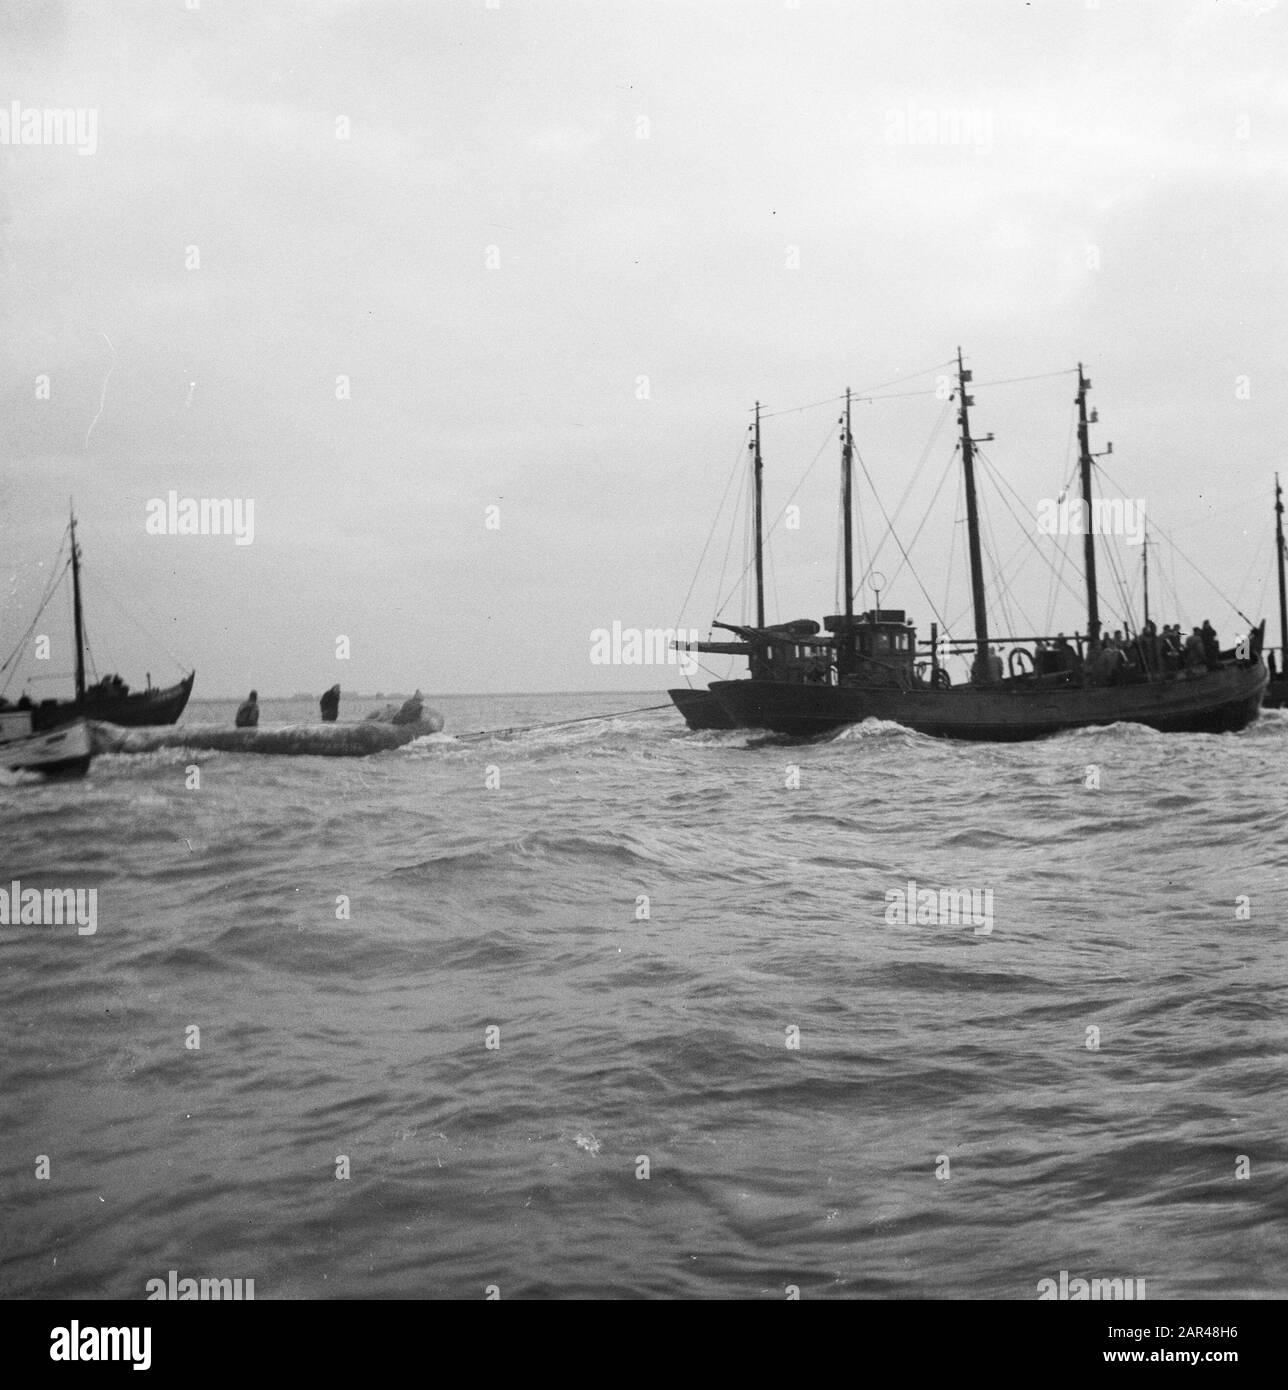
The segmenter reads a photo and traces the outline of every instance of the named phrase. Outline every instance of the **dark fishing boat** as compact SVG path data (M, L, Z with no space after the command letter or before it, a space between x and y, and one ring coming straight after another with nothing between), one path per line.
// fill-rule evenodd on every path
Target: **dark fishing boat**
M713 620L712 626L732 633L738 640L729 642L711 641L672 644L679 650L747 657L750 680L797 683L822 679L831 662L831 638L818 638L819 623L805 619L774 625L765 624L763 532L763 462L761 450L761 406L756 402L752 438L748 446L752 455L755 601L756 619L755 625L735 625ZM711 691L685 687L667 691L691 730L735 729L740 723Z
M1134 640L1135 662L1104 659L1112 645L1102 639L1096 582L1094 527L1083 531L1088 623L1084 651L1046 649L1047 638L989 638L969 410L974 401L964 389L971 378L958 351L958 395L975 635L970 683L954 688L940 662L938 632L932 624L928 668L918 661L917 632L902 610L876 609L855 616L850 562L849 479L853 449L847 401L843 440L846 565L845 612L824 620L834 642L835 660L824 681L790 684L755 679L712 683L711 691L737 723L797 737L814 737L869 718L891 721L926 734L958 739L1012 741L1037 738L1076 728L1135 721L1165 732L1221 732L1239 730L1257 718L1269 676L1261 656L1264 622L1231 651L1210 650L1202 664L1183 664L1164 652L1153 634ZM1086 401L1090 384L1079 365L1077 402L1081 486L1086 515L1092 515L1092 462ZM1021 647L1012 651L1009 677L1004 674L989 641L1040 643L1032 653Z
M1284 669L1288 661L1288 594L1285 583L1285 541L1283 529L1283 516L1284 508L1278 474L1276 474L1275 493L1277 573L1280 617L1280 645L1278 653L1278 667L1273 652L1269 658L1270 679L1262 706L1269 708L1283 708L1288 706L1288 669Z
M190 672L174 685L157 689L149 683L144 690L132 690L117 676L107 676L91 684L86 680L86 646L80 572L81 555L76 535L76 521L73 515L69 522L72 582L75 659L75 697L71 700L46 699L31 709L33 730L37 732L53 729L76 718L85 718L128 727L171 725L177 722L188 702L195 679L195 672Z
M754 535L754 559L757 613L757 628L764 628L763 541L763 465L760 443L760 403L756 401L752 440L748 446L752 454ZM737 727L737 722L710 691L692 687L670 688L668 694L691 730L727 729ZM675 644L679 650L693 650L710 654L747 655L750 669L756 675L756 659L759 649L754 642L744 639L736 643L709 642L693 644Z
M694 687L669 688L668 694L679 711L690 729L700 730L711 729L726 729L736 727L732 716L728 715L716 697L707 690Z

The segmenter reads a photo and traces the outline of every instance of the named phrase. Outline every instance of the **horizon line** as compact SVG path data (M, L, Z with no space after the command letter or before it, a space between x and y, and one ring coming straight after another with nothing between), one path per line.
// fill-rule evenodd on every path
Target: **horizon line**
M553 690L482 692L471 691L439 692L433 695L422 693L423 699L440 698L485 698L522 697L540 695L598 695L637 694L650 695L667 693L671 686L654 689L644 688L630 690ZM403 693L399 691L346 694L342 692L341 699L360 700L410 698L415 691ZM194 694L189 701L189 705L202 702L244 701L247 697L242 695L214 695L198 697ZM298 693L290 695L258 695L258 700L300 701L305 699L318 700L320 695Z

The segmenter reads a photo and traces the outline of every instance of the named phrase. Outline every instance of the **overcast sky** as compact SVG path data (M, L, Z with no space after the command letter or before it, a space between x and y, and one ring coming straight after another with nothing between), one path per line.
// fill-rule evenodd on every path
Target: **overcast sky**
M676 626L756 400L778 412L945 365L961 344L976 378L974 425L1004 486L983 485L1006 592L993 617L1075 630L1084 618L1053 542L1022 569L1010 560L1038 505L1070 478L1075 363L1087 364L1111 494L1144 499L1150 520L1251 617L1272 616L1272 474L1285 468L1288 25L1271 0L824 3L820 0L352 3L200 0L60 4L7 0L0 7L0 112L76 108L95 114L95 145L0 144L0 518L3 657L31 620L74 495L86 560L87 607L97 662L135 682L174 678L166 650L198 672L197 696L348 688L437 692L663 688L674 671L591 665L592 628ZM888 389L928 393L855 405L855 441L890 511L924 459L897 531L907 544L942 482L913 556L925 592L889 547L879 560L887 604L971 634L951 416L928 374ZM766 512L774 517L800 481L801 527L772 536L771 621L835 611L836 404L765 420ZM169 494L255 501L254 539L146 534L147 503ZM1152 584L1154 616L1235 635L1240 620L1160 539ZM682 621L704 629L715 612L732 495ZM53 658L25 671L70 672L66 605L49 610ZM865 482L858 503L871 544L884 528ZM1124 547L1123 570L1139 588L1139 548ZM740 536L725 569L725 592L742 570Z

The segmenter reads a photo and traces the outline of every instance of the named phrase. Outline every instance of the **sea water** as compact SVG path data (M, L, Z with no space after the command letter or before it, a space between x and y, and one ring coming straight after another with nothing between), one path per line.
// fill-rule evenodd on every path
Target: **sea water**
M5 885L97 890L97 931L19 921L0 926L1 1297L139 1297L176 1279L253 1281L253 1298L786 1297L1036 1298L1043 1280L1132 1278L1151 1299L1288 1296L1287 1031L1288 715L1273 710L1241 735L1175 736L1127 725L1012 746L942 742L876 723L806 746L738 732L690 733L671 709L461 741L463 732L540 724L666 701L649 694L434 698L445 733L397 751L357 760L166 751L96 758L86 780L45 785L9 775L0 787ZM263 701L264 723L310 718L314 705ZM231 720L234 705L194 701L189 718ZM988 896L989 930L952 908Z

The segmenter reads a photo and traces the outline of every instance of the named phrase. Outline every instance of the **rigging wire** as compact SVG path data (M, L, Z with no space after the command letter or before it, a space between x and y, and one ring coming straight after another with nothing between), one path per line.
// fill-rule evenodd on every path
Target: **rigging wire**
M747 474L748 470L743 469L741 473L738 491L735 497L733 512L726 549L716 590L717 600L723 588L737 526L736 520L743 503L743 497L748 483ZM738 581L735 581L735 588L747 576L745 567ZM718 615L723 610L724 604L718 601L715 610Z
M1180 603L1179 596L1175 581L1175 566L1173 562L1170 567L1170 573L1164 568L1163 561L1165 557L1165 552L1160 552L1159 559L1159 569L1161 578L1167 582L1172 599L1172 611L1178 618L1183 610Z
M1016 631L1013 613L1008 600L1012 583L1021 570L1018 562L1012 579L1005 586L1001 586L1003 568L994 559L994 583L995 601L1001 611L1005 630L1011 633ZM990 512L984 508L984 523L987 528L989 544L995 557L1001 554ZM1027 625L1028 620L1022 609L1019 610ZM1016 557L1022 555L1023 551L1017 548ZM1019 608L1018 600L1015 607Z
M1100 552L1106 559L1113 580L1117 587L1120 606L1117 615L1119 621L1123 622L1124 628L1130 631L1135 629L1131 606L1117 553L1117 548L1106 544L1100 548Z
M727 499L746 447L745 440L740 439L733 466L731 467L719 505L706 539L677 620L677 627L681 626L709 548Z
M1255 606L1259 610L1263 609L1267 574L1262 556L1269 538L1263 528L1259 528L1259 538L1245 574L1235 595L1241 599L1244 590L1250 582L1254 573L1260 571L1262 575L1261 589Z
M1059 570L1053 567L1048 578L1048 585L1042 630L1046 632L1050 631L1054 621L1057 579L1063 569L1063 565L1067 557L1067 544L1058 544L1056 548L1060 559Z
M963 498L963 480L960 472L954 469L957 451L955 447L949 459L948 468L956 472L957 486L952 523L950 529L950 541L945 576L945 586L943 608L947 610L952 584L952 577ZM950 635L945 625L944 638L950 640ZM947 469L940 483L940 488L947 477Z
M917 585L938 621L942 624L943 620L935 606L933 600L924 586L903 545L896 534L879 496L861 453L855 448L854 457L858 459L864 475L881 511L887 527L903 557Z
M119 613L135 626L140 633L150 642L155 641L169 659L182 671L186 672L188 668L166 645L157 634L146 629L128 610L106 582L96 577L94 587L96 597L101 595L114 605ZM88 653L89 641L86 631L86 647Z
M997 598L1007 628L1011 633L1016 631L1012 607L1011 584L999 590ZM986 508L985 521L989 531L990 542L995 551L1000 552L992 514ZM1017 577L1022 567L1022 562L1017 561L1015 572ZM1028 619L1020 608L1021 616L1027 625ZM1014 600L1014 608L1019 609L1018 600ZM1023 553L1017 549L1017 556Z
M1030 376L971 383L972 390L983 388L1047 379L1053 377L1073 374L1077 368L1071 368L1058 371ZM855 397L867 402L902 398L940 393L941 388L938 386L922 390Z
M952 407L950 402L946 402L926 444L893 514L893 522L897 524L906 503L929 457ZM869 562L869 570L874 569L889 535L888 531L877 546ZM866 571L860 578L859 589L867 576ZM909 545L915 545L915 538Z
M1073 592L1063 579L1064 566L1069 560L1071 537L1065 536L1057 548L1060 558L1059 568L1051 567L1051 577L1048 588L1047 605L1043 631L1050 632L1055 621L1055 610L1058 596L1056 590L1061 584ZM1077 436L1077 409L1075 401L1069 412L1070 420L1066 448L1066 459L1063 471L1069 469ZM1057 505L1065 500L1077 474L1078 464L1075 464L1057 499Z
M132 624L150 643L155 642L176 667L183 671L188 669L155 632L144 627L95 568L86 565L82 558L81 571L92 576L95 595L103 595L128 622ZM49 581L34 618L7 661L0 668L1 673L24 651L30 636L72 564L72 559L69 547L67 559L60 569L59 564L70 536L69 525L60 543ZM99 671L90 638L90 626L87 615L82 616L82 634L87 672L97 678ZM12 673L0 691L7 690L12 680Z
M1241 618L1252 627L1257 625L1206 575L1184 553L1175 542L1171 534L1156 522L1151 520L1151 525L1154 530L1163 536L1175 554L1181 558L1213 591L1223 601ZM1128 495L1110 475L1102 467L1100 471L1107 481L1117 488L1122 496Z
M907 392L887 392L885 388L957 366L953 358L907 375L851 392L851 401L869 402L927 395L940 395L943 389L941 385ZM1016 384L1076 374L1077 368L1068 368L1046 373L974 383L974 388ZM792 414L844 402L845 397L843 393L803 405L767 412L762 409L761 419L775 418L781 415Z
M70 554L60 570L59 565L68 533L64 533L43 594L34 617L10 655L0 667L0 674L10 667L25 651L30 638L68 569L72 566ZM14 665L0 692L7 690L18 668Z
M984 451L977 446L976 454L983 462L988 475L998 487L998 492L1011 515L1024 531L1023 525L1000 489L1004 487L1010 491L1020 505L1024 505L1023 500ZM1038 555L1054 572L1054 566L1043 548L1029 535L1029 540ZM1080 597L1075 589L1062 579L1063 586L1076 600ZM1084 578L1082 571L1075 561L1072 566L1080 578Z
M875 571L875 560L866 529L866 509L858 507L855 566L861 576L851 597L852 602L858 600L863 588L863 578L869 578ZM880 607L880 591L877 590L875 606ZM865 567L862 560L865 554L871 557ZM880 500L872 488L874 498L880 508ZM855 493L857 496L858 488L856 479ZM869 487L872 481L869 476Z
M850 392L850 400L870 400L875 398L871 393L942 370L954 364L952 359L946 362L938 363L913 373L868 387L859 392ZM774 418L781 415L797 413L827 405L833 405L846 401L843 393L838 396L833 396L804 405L768 412L762 410L761 419ZM912 394L924 394L927 392L917 392ZM931 392L938 388L930 388Z
M819 449L765 533L764 539L767 541L785 515L786 511L806 481L831 440L833 427L829 424L828 431ZM722 611L732 595L732 588L717 608L717 614ZM735 582L735 588L745 579L747 568L743 572Z
M843 478L838 478L837 487L837 505L835 513L834 564L833 612L842 612L844 583L843 574L844 499L844 485Z
M1040 374L1004 379L997 379L979 383L971 382L971 390L994 386L1013 384L1049 379L1060 376L1073 375L1079 370L1075 367Z
M912 551L915 547L918 539L927 522L949 473L955 461L956 450L950 456L944 472L918 527L908 545L908 550ZM892 588L905 566L905 560L901 560L889 582L887 587ZM952 538L955 542L955 526ZM946 598L944 607L948 606Z
M746 489L746 498L743 509L741 557L744 577L751 570L753 563L753 548L752 533L754 524L755 491L754 484ZM744 583L740 589L740 621L745 624L749 621L749 612L753 599L749 591L750 585Z
M989 542L985 546L986 556L993 561L993 576L990 587L993 601L1001 612L1003 623L1003 632L1013 635L1018 629L1009 602L1013 586L1022 570L1020 562L1024 552L1018 548L1004 563L997 564L996 537L992 530L991 521L985 521L989 528ZM1029 626L1029 620L1021 607L1020 613L1025 625ZM1012 571L1008 578L1007 569ZM1015 606L1020 609L1017 599Z

